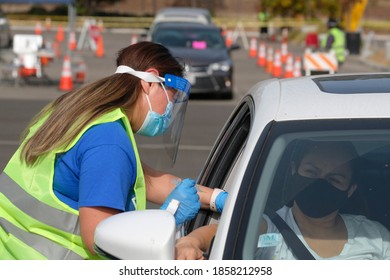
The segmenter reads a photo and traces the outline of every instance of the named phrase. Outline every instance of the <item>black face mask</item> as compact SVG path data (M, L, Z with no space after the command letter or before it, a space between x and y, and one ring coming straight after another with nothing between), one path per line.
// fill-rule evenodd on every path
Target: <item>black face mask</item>
M316 179L304 177L298 174L293 175L289 185L291 185L290 187L302 189L302 191L298 193L294 199L301 211L307 216L313 218L319 218L324 217L335 211L340 209L348 200L348 192L349 188L345 191L340 190L324 179Z

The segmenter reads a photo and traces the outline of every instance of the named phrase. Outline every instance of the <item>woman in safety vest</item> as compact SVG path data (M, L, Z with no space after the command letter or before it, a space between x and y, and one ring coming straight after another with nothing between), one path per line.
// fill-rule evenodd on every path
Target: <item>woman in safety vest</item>
M182 180L173 175L161 173L141 163L133 133L148 136L155 136L171 133L169 139L179 140L186 105L189 97L190 84L183 77L183 68L164 46L148 42L142 42L128 46L118 52L117 68L114 74L91 83L63 95L48 105L33 119L24 136L23 142L0 175L0 259L97 259L102 258L93 250L95 227L104 219L120 212L145 209L146 200L162 205L160 209L166 209L173 198L181 203L175 213L176 224L181 224L195 217L200 207L222 212L227 193L200 186L195 189L195 181L190 179Z

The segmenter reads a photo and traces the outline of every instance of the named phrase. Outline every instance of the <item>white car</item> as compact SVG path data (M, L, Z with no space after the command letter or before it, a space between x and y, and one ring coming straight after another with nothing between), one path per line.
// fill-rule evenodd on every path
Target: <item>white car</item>
M167 21L172 22L172 21L179 22L195 22L205 24L212 24L212 18L209 10L203 8L185 7L170 7L164 8L159 10L154 19L154 23L165 22Z
M288 189L285 184L291 173L291 163L294 156L306 141L347 141L352 143L356 150L359 161L359 171L358 188L340 212L366 216L370 220L380 223L385 233L390 227L390 73L370 73L366 74L345 74L310 76L291 79L272 79L257 83L239 103L221 132L198 179L198 183L215 188L221 188L229 192L227 202L221 215L202 210L195 219L186 226L188 232L198 227L212 223L219 223L218 229L208 255L208 259L268 259L267 255L257 253L262 249L260 233L260 222L265 215L270 215L288 203L300 190ZM106 220L99 225L96 236L96 246L116 259L159 259L174 258L175 226L172 216L161 210L145 210L120 214ZM367 237L368 243L377 242ZM367 245L363 244L361 250L365 250ZM136 231L133 226L138 223Z
M196 23L204 25L214 25L212 21L212 17L208 9L201 8L187 7L166 7L168 8L163 8L158 11L154 18L150 28L146 28L146 34L142 34L144 35L146 40L150 41L155 29L162 23L176 23L178 26L182 23Z

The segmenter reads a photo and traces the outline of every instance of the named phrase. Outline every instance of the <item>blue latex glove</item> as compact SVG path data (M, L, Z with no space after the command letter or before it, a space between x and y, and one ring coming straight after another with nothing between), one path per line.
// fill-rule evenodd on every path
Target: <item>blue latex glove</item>
M180 202L180 204L174 216L175 216L176 224L178 225L190 220L194 218L197 214L199 212L200 206L199 196L195 187L196 183L193 179L185 179L180 182L170 194L160 209L165 210L168 206L172 199L174 199Z
M215 207L216 207L218 212L221 213L223 210L228 194L227 192L221 192L221 194L220 192L216 198L215 203Z

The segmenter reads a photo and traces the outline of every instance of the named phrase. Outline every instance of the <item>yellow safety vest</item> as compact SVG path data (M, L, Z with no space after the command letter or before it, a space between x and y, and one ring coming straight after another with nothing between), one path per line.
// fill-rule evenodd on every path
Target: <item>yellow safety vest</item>
M0 259L101 259L101 256L91 254L82 241L79 224L79 212L65 204L57 198L53 191L54 164L57 153L64 153L73 147L84 133L91 127L98 124L122 120L133 146L137 164L136 181L134 187L137 211L146 208L146 190L144 176L134 137L127 117L120 108L105 114L87 125L79 135L65 148L60 148L52 151L46 155L40 157L33 166L28 166L20 160L20 153L22 145L16 152L0 175ZM46 118L42 118L37 124L31 127L28 138L42 125Z
M340 62L344 62L345 60L345 50L346 44L345 33L341 30L338 28L331 28L329 31L328 35L326 37L323 41L323 46L321 47L325 48L326 47L326 43L328 39L329 35L333 35L334 41L331 47L331 48L335 53L338 61Z

